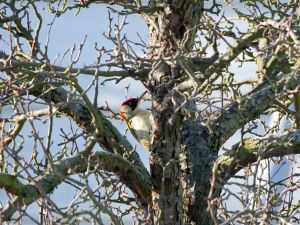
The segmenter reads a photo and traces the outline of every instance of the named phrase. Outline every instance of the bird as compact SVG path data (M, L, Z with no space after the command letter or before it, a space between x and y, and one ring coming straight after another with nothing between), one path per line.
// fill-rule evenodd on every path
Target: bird
M142 95L136 98L131 98L127 99L122 103L120 107L119 112L121 118L126 124L129 130L138 142L142 144L145 149L149 151L150 147L150 141L151 123L150 116L151 118L151 113L150 111L141 109L139 106L142 100L142 99L147 92L144 92Z

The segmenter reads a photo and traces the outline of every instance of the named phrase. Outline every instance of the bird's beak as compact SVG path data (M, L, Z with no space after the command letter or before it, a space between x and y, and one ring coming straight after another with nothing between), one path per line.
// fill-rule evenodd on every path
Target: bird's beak
M147 92L146 90L142 95L137 98L138 100L138 106Z

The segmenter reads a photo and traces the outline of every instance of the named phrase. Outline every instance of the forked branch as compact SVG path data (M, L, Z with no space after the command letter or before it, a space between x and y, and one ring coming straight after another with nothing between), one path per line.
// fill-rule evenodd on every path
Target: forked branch
M218 178L222 179L222 183L226 182L229 179L239 171L250 164L255 163L258 159L262 160L267 159L274 157L280 157L295 154L300 154L300 130L297 131L279 135L272 135L262 138L252 138L246 139L234 145L231 150L228 151L223 155L219 157L215 164L217 171Z
M151 196L151 181L138 172L133 164L120 156L119 155L105 152L97 152L89 157L88 159L80 155L64 159L54 164L54 167L50 170L44 171L43 174L32 179L29 184L23 184L14 176L7 174L0 173L1 182L0 183L0 187L4 187L7 191L15 196L2 211L2 221L6 221L10 219L17 210L23 206L29 205L45 194L49 194L70 175L80 173L93 169L101 169L106 171L115 173L125 185L131 189L141 204L144 205L150 204Z

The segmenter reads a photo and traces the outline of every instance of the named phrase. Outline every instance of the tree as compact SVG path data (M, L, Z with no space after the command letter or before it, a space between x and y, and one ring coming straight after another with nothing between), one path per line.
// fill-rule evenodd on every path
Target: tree
M284 157L300 153L299 69L300 61L300 9L298 0L276 1L271 0L227 2L192 0L148 1L130 0L102 1L84 0L71 2L55 0L42 3L37 1L3 1L0 5L0 29L4 36L0 41L7 44L9 51L1 51L0 67L1 77L1 110L12 108L12 115L1 118L1 125L0 186L7 194L9 201L1 210L1 221L21 221L24 216L30 217L34 222L44 224L71 224L86 220L101 224L103 215L107 215L112 224L121 224L126 215L140 224L248 224L297 223L300 215L296 192L299 187L298 173L294 172L276 183L270 178L265 179L261 174L269 169L272 161L278 162ZM98 108L97 101L101 77L118 82L129 77L140 81L148 92L151 102L152 123L149 173L128 139L110 122L120 118L108 105ZM80 14L82 9L94 7L97 4L106 4L110 11L123 18L121 23L115 25L109 15L109 31L105 36L116 45L111 49L94 46L98 55L88 67L76 67L84 46L84 41L61 56L70 55L70 60L66 66L59 65L58 60L49 56L49 38L56 19L70 11ZM127 16L137 13L148 26L149 42L132 43L123 32ZM51 197L51 193L63 183L69 184L77 195L67 208L61 208ZM275 112L279 113L278 122L285 116L295 125L278 135L279 122L269 126L264 115L270 115ZM47 27L42 16L43 9L53 14L53 21L48 26L48 37L46 41L40 38L42 28ZM55 132L54 123L55 117L70 119L68 134L60 127ZM242 67L256 66L255 77L243 79L237 63ZM33 218L25 207L35 202L40 208L40 219ZM40 132L41 127L37 125L42 117L46 117L48 132L44 137ZM223 147L234 134L240 134L240 140L229 149ZM94 76L93 83L84 88L79 81L86 75ZM30 158L25 156L24 142L34 141ZM53 146L52 133L59 131L64 140ZM25 124L30 124L31 134L22 135L22 130ZM242 208L238 210L227 205L231 202L237 202ZM145 51L144 55L136 54L135 50L139 45ZM86 94L93 89L95 94L94 101ZM77 146L79 138L85 142L84 146ZM32 105L40 107L32 111ZM83 203L88 204L90 208L85 208ZM104 62L103 57L111 57ZM289 108L293 103L295 110Z

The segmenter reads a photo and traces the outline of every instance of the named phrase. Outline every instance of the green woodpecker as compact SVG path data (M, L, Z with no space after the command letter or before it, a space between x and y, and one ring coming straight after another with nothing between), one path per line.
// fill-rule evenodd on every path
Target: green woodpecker
M146 93L145 91L140 97L136 98L130 98L126 100L121 104L120 109L120 115L122 119L122 120L126 122L128 128L134 137L148 150L149 150L150 146L150 135L151 125L150 118L151 114L148 110L144 110L139 107L139 103L140 104L143 97Z

